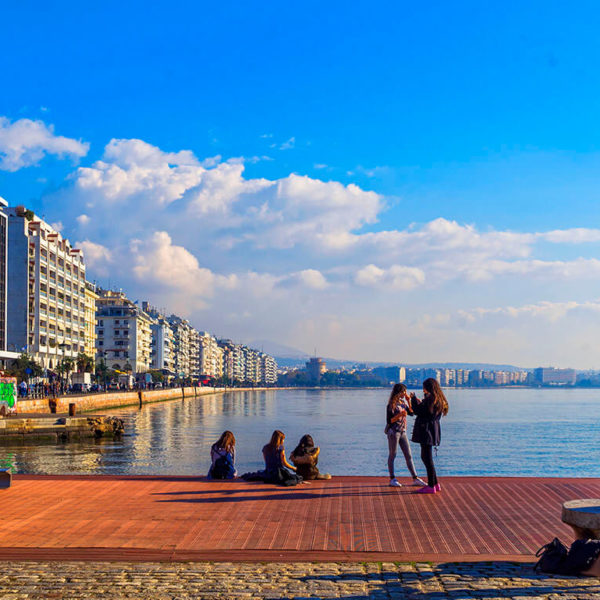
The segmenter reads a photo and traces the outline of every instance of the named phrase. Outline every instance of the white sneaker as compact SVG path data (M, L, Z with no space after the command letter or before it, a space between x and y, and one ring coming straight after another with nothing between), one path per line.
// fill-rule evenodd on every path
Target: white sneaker
M393 487L401 487L402 485L396 478L392 478L394 479L391 479L389 485Z
M421 479L417 477L413 479L412 486L423 487L427 486L426 482L425 482Z

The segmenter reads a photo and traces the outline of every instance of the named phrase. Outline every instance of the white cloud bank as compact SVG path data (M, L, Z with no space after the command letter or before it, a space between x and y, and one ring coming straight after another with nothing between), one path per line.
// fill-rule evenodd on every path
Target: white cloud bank
M571 308L560 307L562 291L552 293L557 306L536 305L535 294L544 299L557 281L590 286L600 275L600 260L592 256L573 257L574 244L587 249L600 242L600 229L577 228L544 232L489 231L442 217L403 229L382 228L387 206L384 198L377 193L335 181L326 181L293 173L276 180L246 177L244 159L221 160L221 156L200 160L190 151L166 152L141 140L112 139L106 147L101 160L76 170L71 179L71 186L50 198L55 215L72 215L64 223L66 232L81 239L91 274L120 282L131 294L195 318L198 327L253 339L267 337L309 349L317 345L332 355L381 360L401 359L394 349L398 334L416 350L443 329L449 354L459 348L471 349L480 358L494 346L495 336L501 335L505 347L527 347L521 339L522 324L509 319L511 310L533 320L537 312L554 315ZM507 302L527 309L477 309L477 298L507 297ZM421 360L465 359L455 353L451 356L421 356ZM562 246L569 245L568 259L560 255ZM484 324L494 316L496 330ZM524 305L525 294L534 301ZM365 348L359 340L370 340ZM415 363L417 355L405 359Z
M39 120L21 119L11 123L7 117L0 117L0 169L13 172L25 167L37 164L48 154L56 155L62 158L66 156L77 159L86 155L89 149L89 144L70 138L55 135L53 126Z

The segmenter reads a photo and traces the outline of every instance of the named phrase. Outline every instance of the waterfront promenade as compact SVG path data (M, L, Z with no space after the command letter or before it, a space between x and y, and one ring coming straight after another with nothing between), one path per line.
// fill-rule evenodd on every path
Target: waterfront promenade
M0 492L6 509L0 522L0 557L7 559L67 560L198 561L290 560L405 561L530 561L537 548L557 535L568 542L572 537L571 530L560 521L561 505L564 500L586 497L600 497L600 479L444 478L442 493L433 496L416 494L412 487L389 488L385 478L337 477L292 488L282 488L244 481L208 482L199 477L53 476L16 475L10 489Z
M600 581L596 578L565 578L536 574L532 571L533 551L556 535L569 542L573 534L560 520L560 507L563 500L600 495L600 479L443 478L443 493L433 496L415 495L413 487L389 488L383 478L341 477L288 489L241 481L209 483L202 478L176 477L16 476L10 489L1 492L5 508L0 524L0 597L4 600L89 600L93 598L175 600L204 598L260 600L315 598L437 600L505 599L540 600L570 599L600 600Z

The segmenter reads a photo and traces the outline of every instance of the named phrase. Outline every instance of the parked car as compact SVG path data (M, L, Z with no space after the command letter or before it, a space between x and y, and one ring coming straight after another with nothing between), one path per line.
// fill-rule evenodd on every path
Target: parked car
M90 385L86 383L73 383L71 387L71 391L74 393L86 393L90 391Z

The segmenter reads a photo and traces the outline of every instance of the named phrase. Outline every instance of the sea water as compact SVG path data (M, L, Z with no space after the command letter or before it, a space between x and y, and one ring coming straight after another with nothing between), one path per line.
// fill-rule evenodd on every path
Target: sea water
M210 462L210 447L225 428L234 432L237 442L237 468L240 473L257 470L263 467L261 450L275 428L286 433L285 446L288 456L304 433L310 433L321 448L319 468L334 475L358 475L387 476L387 440L384 433L385 411L389 389L290 390L234 392L146 405L142 408L111 409L103 412L124 418L126 435L121 439L82 443L36 444L0 447L0 465L11 466L17 473L88 474L151 474L206 475ZM446 389L450 407L449 415L442 419L442 441L435 460L440 475L600 477L600 389L540 389L524 388ZM420 474L424 475L419 446L412 443L414 461ZM398 476L407 475L402 453L398 452L395 469ZM409 417L408 428L411 433L413 420Z

